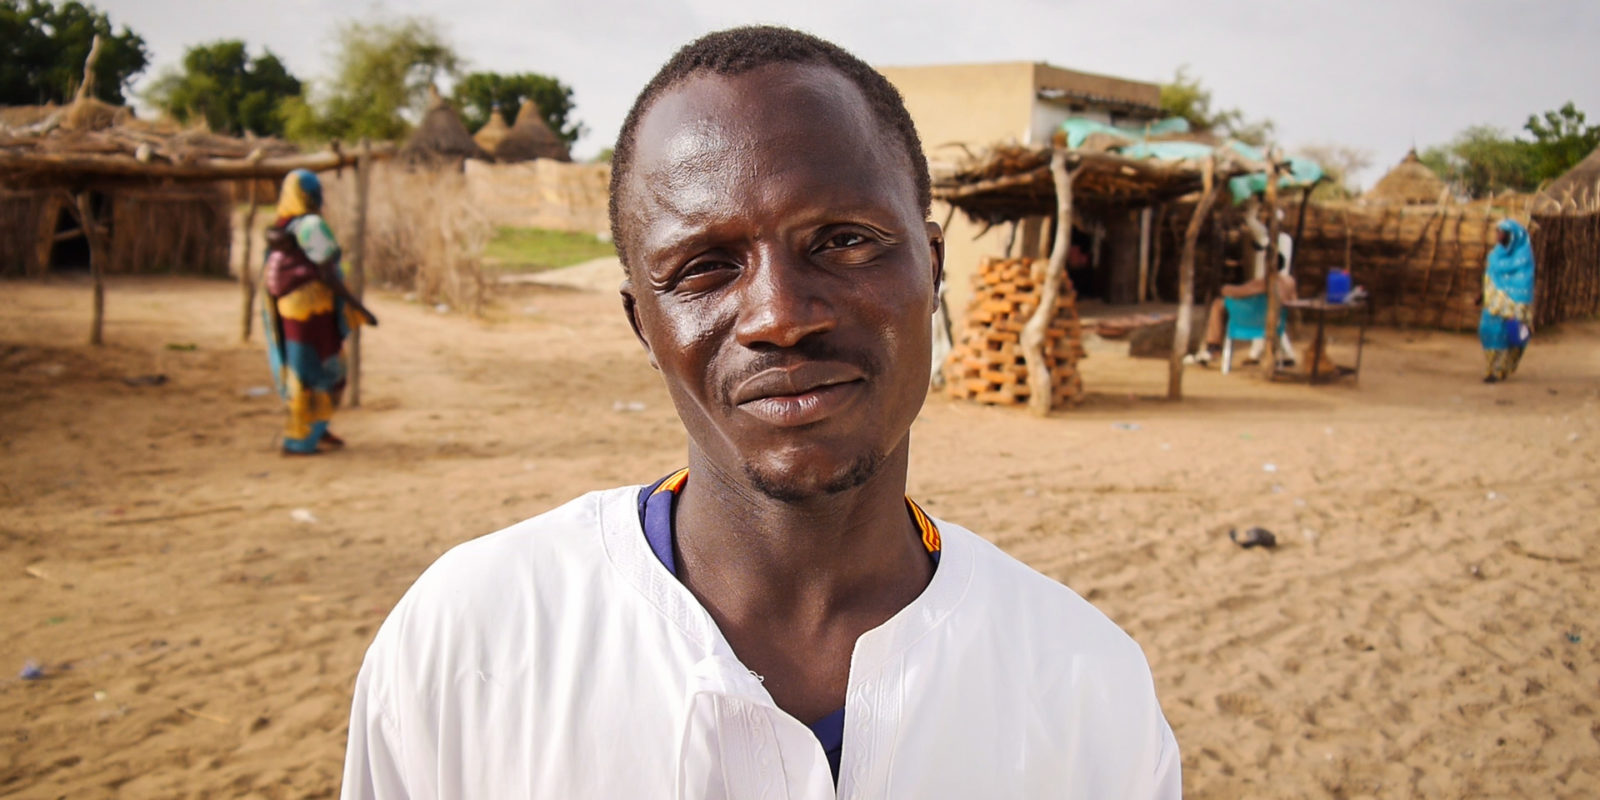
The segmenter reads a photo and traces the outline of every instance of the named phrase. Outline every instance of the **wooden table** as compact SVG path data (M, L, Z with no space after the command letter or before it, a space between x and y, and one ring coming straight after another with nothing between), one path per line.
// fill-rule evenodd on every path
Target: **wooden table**
M1316 321L1316 332L1312 344L1307 381L1312 384L1331 382L1348 374L1358 383L1366 330L1371 318L1370 308L1364 300L1341 303L1331 303L1323 299L1306 299L1286 303L1285 307L1299 310L1304 314L1314 316ZM1353 367L1339 367L1334 373L1320 378L1318 372L1324 347L1326 321L1330 316L1347 317L1352 313L1359 313L1356 359Z

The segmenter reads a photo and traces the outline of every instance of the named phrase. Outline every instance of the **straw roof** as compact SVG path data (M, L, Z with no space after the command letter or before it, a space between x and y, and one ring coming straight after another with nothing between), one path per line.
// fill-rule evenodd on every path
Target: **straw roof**
M0 106L0 129L19 129L38 124L43 122L60 109L55 103L43 105L11 106Z
M1600 208L1600 148L1597 149L1567 172L1555 180L1534 198L1533 211L1541 213L1557 213Z
M1430 205L1439 203L1447 192L1447 185L1422 162L1413 147L1402 161L1381 178L1366 195L1367 199L1381 203L1408 205Z
M1055 183L1050 171L1051 149L1002 145L977 155L953 170L937 169L933 182L933 197L963 211L970 219L989 224L1019 220L1030 216L1053 215L1056 211ZM1188 161L1165 161L1131 158L1108 152L1093 152L1083 148L1067 151L1068 165L1077 171L1073 184L1074 204L1084 208L1138 207L1171 200L1201 189L1205 183L1201 165ZM1217 164L1217 180L1224 180L1250 170L1230 159Z
M458 161L469 158L488 159L489 155L471 136L454 109L436 89L429 86L430 100L429 107L420 123L399 152L399 158L407 162Z
M492 111L489 120L473 136L474 141L487 153L493 154L500 143L510 130L510 126L506 123L503 115L497 105Z
M530 99L524 102L517 115L515 122L495 150L496 160L511 162L543 158L570 162L571 158L567 147L545 122L536 103Z

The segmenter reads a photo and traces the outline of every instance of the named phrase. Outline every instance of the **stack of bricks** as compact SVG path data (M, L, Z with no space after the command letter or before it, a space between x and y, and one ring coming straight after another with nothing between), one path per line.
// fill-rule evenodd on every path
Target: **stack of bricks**
M973 298L968 308L965 328L945 365L946 384L951 397L995 405L1025 405L1030 395L1026 363L1021 344L1022 331L1038 304L1039 285L1047 263L1042 259L1003 259L985 258L974 277ZM1063 272L1054 314L1046 333L1044 352L1051 377L1053 408L1075 404L1082 399L1083 384L1076 362L1084 356L1075 293L1067 275Z

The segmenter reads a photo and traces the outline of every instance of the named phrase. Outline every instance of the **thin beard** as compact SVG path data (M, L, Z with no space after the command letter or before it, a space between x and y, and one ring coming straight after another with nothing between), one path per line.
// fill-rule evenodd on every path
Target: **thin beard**
M846 471L824 485L821 491L824 495L838 494L863 485L877 473L886 459L882 454L870 453L857 458ZM813 495L802 492L792 485L782 483L755 469L751 464L745 464L744 470L753 487L770 498L784 503L793 504L811 499Z

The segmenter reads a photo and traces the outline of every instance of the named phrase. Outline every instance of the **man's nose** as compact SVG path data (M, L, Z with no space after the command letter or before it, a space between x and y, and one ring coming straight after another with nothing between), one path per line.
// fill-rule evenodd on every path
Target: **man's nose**
M740 345L756 348L764 346L793 347L809 336L833 329L837 323L836 309L829 295L829 276L797 254L768 252L753 260L739 298L740 306L736 335Z

